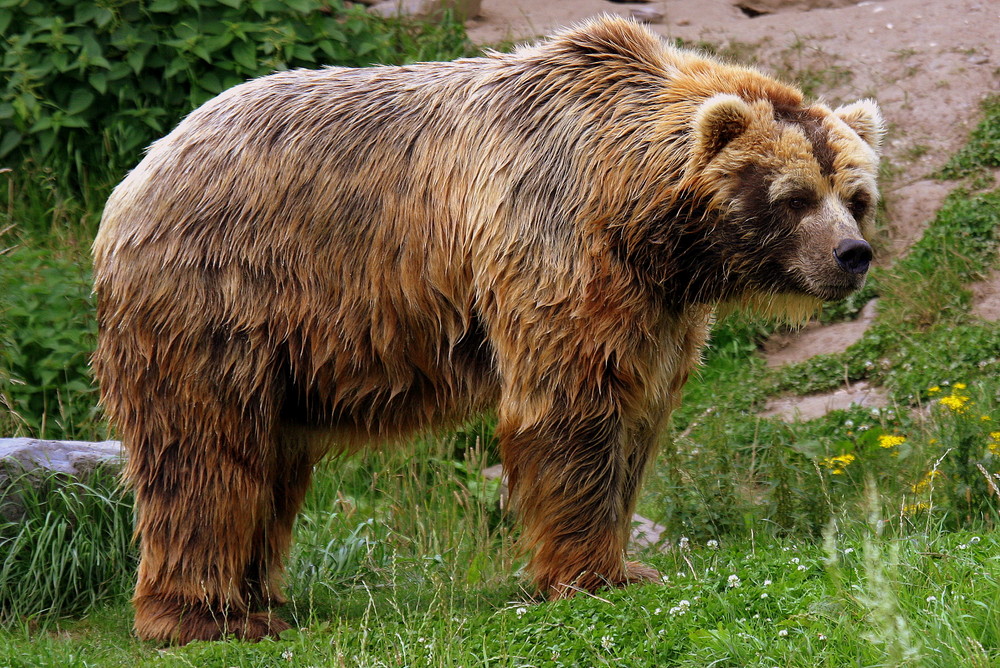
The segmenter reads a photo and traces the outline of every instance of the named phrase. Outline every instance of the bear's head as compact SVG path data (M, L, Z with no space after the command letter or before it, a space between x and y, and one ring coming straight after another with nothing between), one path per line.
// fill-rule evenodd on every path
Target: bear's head
M733 94L718 94L703 101L691 119L690 138L692 154L687 175L696 182L711 184L709 209L719 212L710 238L729 287L740 286L723 298L798 317L822 301L842 298L863 286L873 253L865 238L871 233L878 195L876 184L879 151L884 131L881 114L874 101L864 100L832 110L822 104L784 107L770 99L747 101Z

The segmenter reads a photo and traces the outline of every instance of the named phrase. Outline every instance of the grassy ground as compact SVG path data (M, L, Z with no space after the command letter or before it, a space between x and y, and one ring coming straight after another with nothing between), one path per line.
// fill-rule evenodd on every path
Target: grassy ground
M472 453L461 467L448 458L452 447L441 441L417 445L417 457L375 455L368 461L324 467L302 518L291 568L293 603L281 612L298 628L276 641L201 643L166 650L132 639L125 588L108 591L83 619L19 618L0 632L0 666L164 666L534 666L538 665L707 666L869 666L882 665L991 666L1000 661L1000 532L945 531L928 517L919 525L899 523L896 508L887 508L870 487L862 520L840 515L827 524L820 540L772 537L765 528L743 540L682 541L675 550L646 556L664 575L664 585L636 587L555 603L533 604L521 587L506 521L495 511L496 488L482 487L473 473L482 456Z
M297 627L276 641L203 643L165 650L133 639L127 598L135 551L127 542L129 499L106 480L29 499L27 517L0 525L0 666L476 666L899 666L1000 666L1000 534L997 530L997 475L1000 471L1000 327L972 318L965 286L993 262L1000 219L1000 197L989 171L1000 167L1000 104L986 104L983 123L943 176L963 179L917 247L895 265L878 270L862 298L830 308L826 318L852 318L866 298L880 297L879 317L863 339L846 352L771 372L756 355L757 342L773 325L740 318L720 324L703 371L692 382L641 504L643 513L666 524L675 548L643 555L665 575L662 583L535 605L523 589L511 521L497 510L498 489L477 474L490 458L487 425L414 444L413 450L330 463L321 470L299 522L288 575L292 603L280 612ZM86 360L93 334L87 241L96 217L91 201L27 192L14 180L0 219L0 338L0 428L6 433L102 439L107 431L96 413ZM800 425L762 419L757 412L770 395L834 388L845 380L866 380L887 387L894 404L885 410L851 409Z

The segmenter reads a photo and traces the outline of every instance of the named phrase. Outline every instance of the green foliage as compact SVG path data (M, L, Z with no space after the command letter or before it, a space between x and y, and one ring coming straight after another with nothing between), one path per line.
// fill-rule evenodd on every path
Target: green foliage
M72 247L58 251L16 247L0 259L0 395L14 416L16 425L22 433L36 437L71 438L93 437L98 431L96 424L96 394L89 366L89 354L94 345L96 333L95 311L91 296L90 262L82 250Z
M1000 499L997 471L1000 467L1000 427L996 426L993 419L996 397L982 394L978 400L972 398L973 390L964 383L953 383L950 393L942 393L935 386L928 391L935 417L935 436L932 440L940 454L922 483L930 495L937 489L937 499L925 501L929 510L939 510L943 502L951 512L946 519L951 526L995 525Z
M468 49L461 24L450 20L436 26L404 20L375 18L358 5L344 5L337 0L254 0L246 3L233 0L125 0L118 2L62 0L0 0L0 31L6 44L0 70L5 85L0 90L0 159L15 163L31 157L40 164L57 164L61 176L84 184L89 167L104 162L94 157L106 157L108 168L117 172L134 164L142 147L171 129L184 114L229 87L275 70L330 64L356 66L463 55Z
M939 174L940 178L953 179L969 177L984 177L986 170L1000 168L1000 95L993 94L983 102L984 118L972 133L969 142L952 157Z
M38 481L36 473L27 473L13 480L5 492L19 498L25 514L14 521L0 521L0 620L6 621L29 616L57 616L82 613L108 598L123 598L129 591L137 557L132 542L132 504L121 492L113 475L97 471L84 482L68 480L65 476L50 474Z

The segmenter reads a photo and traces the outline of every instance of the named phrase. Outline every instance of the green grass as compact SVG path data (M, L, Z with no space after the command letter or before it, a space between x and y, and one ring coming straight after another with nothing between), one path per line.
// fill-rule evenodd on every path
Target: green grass
M123 495L114 476L98 470L85 481L71 481L60 475L29 472L18 475L0 500L0 507L10 508L13 499L23 511L0 523L0 622L57 614L62 615L83 613L106 600L122 599L129 587L137 561L131 540L133 511L131 501Z
M988 97L983 103L985 118L973 132L968 143L954 156L949 161L941 171L940 176L947 179L971 177L981 185L992 181L987 175L987 170L1000 168L1000 95L995 94Z
M398 553L384 569L339 587L333 597L295 615L296 628L277 641L200 643L164 651L130 639L127 626L129 610L119 602L100 608L85 619L40 628L22 624L0 634L0 663L15 666L138 665L211 667L292 665L533 666L625 665L630 666L831 666L864 665L991 666L1000 660L1000 619L997 612L1000 566L994 556L1000 548L996 534L910 531L900 536L892 520L884 524L876 519L871 524L844 520L842 529L830 531L825 545L799 540L723 541L717 550L701 544L648 559L665 573L665 584L610 591L555 603L532 605L509 576L486 584L454 576L464 570L433 560L411 561Z

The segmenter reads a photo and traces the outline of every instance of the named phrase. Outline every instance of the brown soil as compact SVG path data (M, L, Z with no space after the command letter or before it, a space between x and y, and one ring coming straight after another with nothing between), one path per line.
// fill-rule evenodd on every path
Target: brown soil
M686 44L708 44L731 59L755 62L761 69L798 82L808 93L832 104L873 96L880 104L890 127L885 152L890 169L882 184L887 214L877 262L888 263L916 241L953 185L929 178L963 143L979 118L980 103L987 94L1000 90L1000 3L995 0L892 0L857 2L846 0L675 0L634 4L613 3L605 0L483 0L483 17L468 24L471 39L483 44L524 41L601 13L630 16L634 10L653 10L664 18L650 27L666 37L683 39ZM863 333L868 321L825 327L813 326L769 344L765 353L773 365L845 349ZM1000 318L1000 273L973 287L979 316L991 319Z

